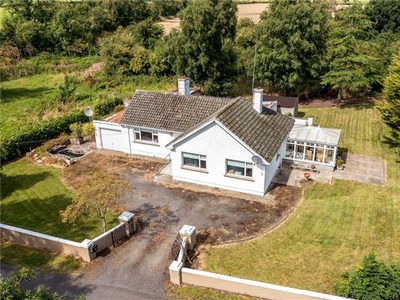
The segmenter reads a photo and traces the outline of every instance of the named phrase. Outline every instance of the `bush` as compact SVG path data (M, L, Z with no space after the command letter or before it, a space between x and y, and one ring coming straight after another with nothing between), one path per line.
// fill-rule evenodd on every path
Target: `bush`
M23 154L40 145L47 140L57 137L63 132L70 132L69 124L88 121L82 110L74 110L67 115L54 118L48 121L36 124L28 128L23 128L20 132L16 132L11 138L0 140L0 157L1 161L8 161L17 158Z
M112 95L111 95L100 96L100 99L103 98L103 100L100 100L100 102L96 104L94 108L94 112L95 118L103 117L108 115L113 109L119 105L123 105L123 101L120 97L116 97Z
M337 295L361 300L400 299L400 265L394 266L388 266L376 259L375 253L370 253L368 256L364 257L362 266L357 266L353 271L342 274L342 279L334 288Z

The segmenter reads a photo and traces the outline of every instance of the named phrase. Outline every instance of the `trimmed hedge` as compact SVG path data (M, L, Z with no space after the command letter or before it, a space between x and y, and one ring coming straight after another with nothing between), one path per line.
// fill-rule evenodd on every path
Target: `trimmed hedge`
M97 118L101 117L106 116L116 107L119 105L123 105L124 104L122 99L118 97L112 99L110 98L106 100L104 100L98 103L94 106L94 117Z
M5 140L0 140L0 157L1 161L8 161L16 158L47 141L58 136L63 132L70 133L69 125L78 122L86 122L87 118L84 114L82 110L74 110L67 115L58 117L57 117L45 122L35 124L28 128L24 128L20 131L15 133L12 137Z
M88 121L88 118L81 109L75 109L67 115L56 117L48 121L34 124L28 128L23 128L18 132L16 132L13 136L6 139L0 139L0 160L3 162L15 159L39 146L48 140L58 137L62 132L71 133L69 126L74 123L84 123ZM94 109L96 117L101 117L107 115L117 106L123 104L122 99L118 98L113 99L106 99L95 105Z

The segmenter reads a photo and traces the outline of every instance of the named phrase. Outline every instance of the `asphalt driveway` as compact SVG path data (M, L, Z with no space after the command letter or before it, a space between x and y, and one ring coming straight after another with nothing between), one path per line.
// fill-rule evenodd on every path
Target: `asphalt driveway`
M138 231L121 245L106 251L74 277L40 275L39 281L51 287L55 291L73 297L83 294L89 299L162 299L166 298L164 285L169 279L168 268L172 260L172 247L180 228L186 224L196 226L197 230L198 244L216 244L247 239L261 234L275 226L291 212L300 198L301 192L299 188L275 186L266 197L240 197L244 194L204 189L200 187L195 185L169 182L168 184L154 183L153 178L163 166L162 162L155 160L150 161L124 157L115 157L114 154L95 152L81 159L77 164L65 169L64 177L72 186L78 182L80 174L84 174L91 169L97 169L107 172L114 172L125 175L134 188L133 196L126 200L126 210L133 212L138 218Z

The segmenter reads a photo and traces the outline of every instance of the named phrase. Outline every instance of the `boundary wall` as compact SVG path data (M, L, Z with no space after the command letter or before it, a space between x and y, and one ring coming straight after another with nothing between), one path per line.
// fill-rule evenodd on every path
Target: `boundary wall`
M93 260L97 257L97 253L111 246L115 246L114 235L118 230L120 238L128 237L133 234L136 230L134 222L134 214L129 212L125 212L118 217L120 223L106 232L98 236L92 240L86 239L80 243L52 236L12 226L0 223L0 236L1 240L6 240L20 244L36 248L42 248L67 255L71 255L81 257L84 261L89 262Z
M342 300L349 299L332 295L305 290L298 289L276 285L224 275L198 270L183 267L186 261L186 253L187 249L193 249L196 243L195 236L196 229L192 226L184 225L179 233L182 240L181 245L181 249L177 260L172 261L169 270L171 283L179 285L183 284L187 284L209 288L256 297L270 299L280 299L309 300L313 299Z

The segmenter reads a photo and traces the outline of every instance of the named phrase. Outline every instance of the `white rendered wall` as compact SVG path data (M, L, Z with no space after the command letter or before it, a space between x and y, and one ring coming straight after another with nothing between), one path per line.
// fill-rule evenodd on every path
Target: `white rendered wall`
M135 141L134 136L134 127L122 125L121 124L101 121L93 121L95 129L96 145L97 149L105 149L118 151L129 154L134 154L164 158L169 158L167 157L171 151L164 146L172 141L179 133L176 132L158 131L158 144L147 143L139 141Z
M279 149L268 166L266 166L266 171L265 180L264 185L265 183L265 190L267 190L272 181L272 180L276 173L280 165L282 164L283 152L286 148L286 139L281 145Z
M266 183L264 166L257 166L253 164L253 177L249 180L230 177L226 176L226 159L241 161L252 163L252 158L254 154L244 147L221 127L215 123L211 123L190 137L175 145L175 150L171 154L173 179L211 186L253 194L260 195L264 195L266 190L265 181ZM207 156L207 172L202 172L182 168L182 152L205 155ZM272 177L276 172L267 167Z
M119 151L129 154L130 148L128 137L128 132L127 128L122 127L120 124L108 122L98 121L92 121L95 128L95 133L96 147L99 149L105 149Z
M166 148L165 146L172 141L175 137L180 134L176 132L163 131L157 130L158 134L158 144L147 143L140 141L135 141L134 127L129 127L130 153L131 154L135 154L149 156L169 159L169 155L171 150Z

